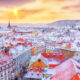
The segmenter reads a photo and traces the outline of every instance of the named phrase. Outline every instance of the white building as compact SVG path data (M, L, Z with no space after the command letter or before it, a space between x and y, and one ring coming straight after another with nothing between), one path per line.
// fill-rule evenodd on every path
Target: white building
M16 64L17 72L20 72L23 68L24 67L28 65L30 60L31 54L31 48L29 47L23 47L22 45L18 45L15 49L13 48L12 47L9 51L9 55L11 56L11 54Z

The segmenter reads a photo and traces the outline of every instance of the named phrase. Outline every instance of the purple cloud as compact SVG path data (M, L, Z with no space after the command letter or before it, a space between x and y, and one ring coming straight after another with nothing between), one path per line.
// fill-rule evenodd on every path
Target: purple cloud
M72 11L80 12L80 4L75 5L65 6L62 7L63 10L67 10L72 9Z
M0 0L0 6L3 7L14 7L22 5L26 3L34 2L36 0Z
M71 5L69 6L64 6L63 9L67 9L76 8L80 8L80 5Z

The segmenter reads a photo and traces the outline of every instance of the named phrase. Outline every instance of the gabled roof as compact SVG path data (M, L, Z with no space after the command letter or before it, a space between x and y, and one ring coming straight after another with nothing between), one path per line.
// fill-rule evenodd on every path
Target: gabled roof
M31 65L31 67L35 67L44 68L48 66L40 59L39 59Z
M74 80L80 80L79 74L77 74L71 79Z

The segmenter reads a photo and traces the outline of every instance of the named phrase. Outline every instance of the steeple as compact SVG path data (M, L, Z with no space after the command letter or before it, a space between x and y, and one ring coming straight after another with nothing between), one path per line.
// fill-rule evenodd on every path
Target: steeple
M11 29L10 21L9 19L8 28L9 29Z

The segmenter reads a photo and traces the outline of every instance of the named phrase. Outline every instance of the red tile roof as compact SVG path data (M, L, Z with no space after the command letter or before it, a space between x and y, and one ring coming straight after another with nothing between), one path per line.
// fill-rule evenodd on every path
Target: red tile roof
M80 74L76 74L72 79L73 80L80 80L79 75Z
M23 38L19 38L18 41L23 42L24 42L24 39Z
M66 58L64 53L42 53L42 56L48 59L58 59L56 60L64 61Z
M71 80L73 77L77 72L75 68L75 66L72 60L73 59L70 59L66 61L61 64L53 69L54 70L56 70L56 74L52 74L54 75L48 80Z

